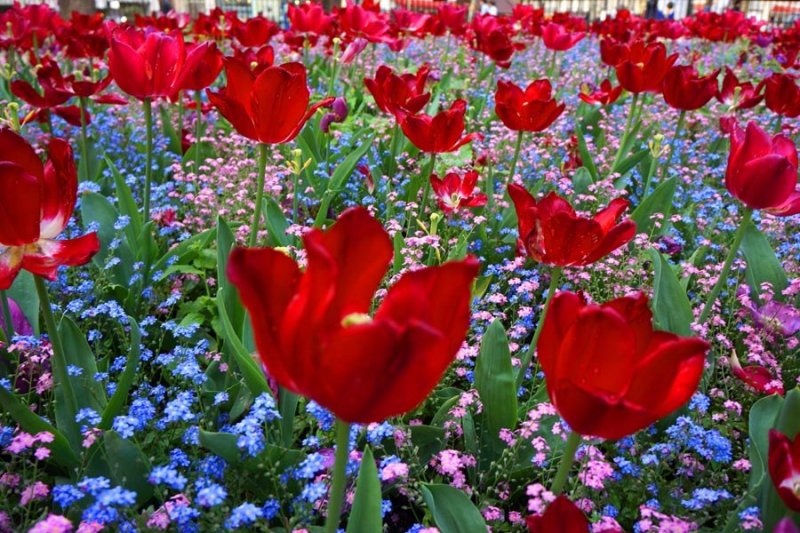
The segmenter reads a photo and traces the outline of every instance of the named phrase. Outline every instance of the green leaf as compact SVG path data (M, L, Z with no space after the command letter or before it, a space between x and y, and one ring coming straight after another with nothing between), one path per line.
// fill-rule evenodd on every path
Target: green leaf
M87 138L87 161L84 161L82 157L78 160L77 170L80 181L98 181L99 178L103 169L104 159L98 156L97 150L93 141ZM80 148L76 147L76 149L80 154Z
M64 316L58 327L58 333L61 339L67 364L81 368L83 371L80 376L73 376L69 378L78 403L78 408L90 407L97 412L102 412L107 404L106 394L101 382L94 378L98 371L94 354L86 339L85 335L69 317Z
M10 288L6 294L15 301L19 306L23 313L30 323L35 333L40 333L39 322L39 298L36 290L34 278L32 274L25 270L21 270Z
M80 466L81 461L62 432L57 429L51 424L32 411L15 397L13 393L0 386L0 405L22 429L28 433L33 434L45 431L51 433L54 437L53 441L45 446L51 451L51 458L59 465L65 468L71 468Z
M358 141L359 143L338 166L333 173L322 196L319 210L314 225L317 227L321 227L326 219L328 210L335 194L339 192L361 159L372 146L374 135L370 135L367 139Z
M258 396L262 393L272 394L263 371L253 358L249 351L245 348L237 334L234 330L229 318L225 304L225 289L220 288L217 294L217 302L220 319L223 330L223 338L230 348L233 356L237 364L246 384L254 396Z
M207 141L200 141L192 144L185 153L182 160L182 164L194 163L197 159L201 163L207 160L217 157L216 151L213 144Z
M109 255L109 245L117 236L117 230L113 227L120 216L111 203L102 195L92 192L88 192L81 197L81 214L85 229L93 222L97 225L97 233L100 243L100 250L93 258L94 263L102 268ZM134 257L127 242L124 240L116 250L114 255L121 260L113 267L114 279L116 284L126 287L130 285L129 281L133 273L132 267L134 262Z
M629 172L638 164L646 158L650 153L650 149L643 149L633 154L622 161L617 165L617 171L622 178Z
M690 302L672 267L660 252L654 248L650 248L649 252L654 265L654 293L652 305L655 322L658 329L684 336L691 336L691 325L693 321L693 316Z
M411 441L417 449L417 456L422 463L427 463L434 455L438 453L444 448L446 433L444 428L425 425L406 426L411 435Z
M515 389L515 378L506 333L500 320L496 319L487 329L481 340L480 352L478 356L475 371L475 385L483 405L482 419L483 423L483 428L489 435L483 436L491 443L486 449L498 451L502 449L494 444L499 440L499 433L502 428L513 429L517 425L518 410L517 397Z
M111 428L114 418L119 415L126 400L137 375L137 369L141 354L141 333L138 325L132 317L128 317L131 331L131 339L125 366L117 382L116 388L105 409L102 414L102 418L99 427L101 429L107 430Z
M439 484L424 484L421 488L423 498L428 509L431 513L435 523L442 533L487 533L486 524L480 512L468 497L460 490L449 485Z
M271 197L264 198L265 210L265 218L268 234L268 238L272 247L284 247L292 244L292 238L285 232L290 225L287 220L279 204Z
M122 438L116 431L108 431L104 432L103 444L105 451L104 458L114 483L136 492L137 496L137 502L141 505L148 501L153 495L153 486L148 482L148 477L152 468L150 463L139 448L130 441Z
M573 189L576 194L583 194L587 192L589 187L593 182L592 176L586 167L579 167L574 173L572 177Z
M665 219L669 218L672 211L672 204L677 185L676 177L672 177L659 184L651 195L647 196L644 200L632 213L630 218L637 224L637 233L650 233L653 226L652 216L657 213L662 213Z
M206 249L209 245L216 237L216 229L210 229L194 235L172 248L154 263L152 268L152 272L164 272L170 259L174 257L179 257L175 264L181 264L186 262L182 259L189 254L193 254L193 248Z
M382 507L381 486L371 448L367 447L364 452L361 461L353 504L348 521L346 533L382 533Z
M130 221L125 230L129 244L136 242L142 231L143 224L139 209L130 188L117 168L107 156L105 160L112 173L115 185L118 206L121 214L129 217Z
M245 313L237 292L228 279L227 272L228 259L231 251L235 243L235 237L224 219L220 216L217 217L217 275L218 285L222 290L225 301L225 307L228 313L228 317L235 332L241 332L244 319ZM217 298L221 297L218 293Z
M241 462L242 458L242 454L237 445L238 436L230 433L216 432L211 432L201 429L199 431L199 442L203 447L233 464Z
M279 410L281 417L280 423L282 440L284 446L290 449L294 439L294 426L297 407L299 396L280 386L279 393Z
M756 295L761 294L761 284L770 283L775 294L779 295L788 285L788 280L785 271L766 237L753 223L748 221L740 247L747 263L746 275L749 284Z
M578 150L583 166L589 174L589 176L592 182L600 180L599 172L593 160L592 154L589 152L585 137L585 133L582 125L576 122L575 132L576 134Z
M180 137L180 132L177 132L172 123L172 118L168 108L161 106L159 108L163 133L168 142L168 150L178 155L182 154L182 147Z

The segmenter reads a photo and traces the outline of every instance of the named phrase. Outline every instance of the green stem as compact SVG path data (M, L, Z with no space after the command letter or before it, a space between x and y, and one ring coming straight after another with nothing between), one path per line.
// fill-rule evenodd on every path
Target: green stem
M551 485L551 491L554 495L558 495L562 493L570 472L573 461L578 447L581 441L581 435L572 430L567 438L562 456L559 463L558 469Z
M649 194L652 178L655 173L657 166L657 158L652 156L648 170L642 194L642 202L646 199Z
M80 147L84 173L81 177L84 180L88 180L89 176L88 140L87 129L87 109L86 111L87 103L87 97L79 97L80 117L80 135L81 143Z
M177 96L178 100L178 111L176 133L178 140L178 148L180 152L180 155L183 155L182 141L182 137L184 118L183 91L179 91Z
M325 529L325 533L335 533L337 530L344 501L346 485L346 467L348 462L349 452L349 442L350 424L337 419L336 426L336 442L335 459L332 483L328 500L327 515Z
M259 146L258 171L256 198L256 202L253 220L251 225L248 245L252 247L256 245L258 230L260 224L263 198L268 145L261 143Z
M421 219L424 215L429 199L431 188L430 178L434 174L436 158L436 153L432 152L430 159L430 168L427 174L427 178L425 182L422 201L419 213Z
M144 196L143 219L145 224L149 222L150 218L150 201L151 191L152 169L153 146L152 117L152 101L148 98L144 98L143 102L146 132L146 151L145 174Z
M339 45L338 41L334 43L332 55L333 63L333 68L329 79L328 90L328 95L334 95L335 82L339 72L340 66L340 62L337 56L338 55Z
M635 93L633 96L628 115L624 132L617 152L615 156L614 161L611 167L612 171L616 169L623 154L622 154L624 147L627 143L628 138L630 134L631 128L634 120L639 94Z
M15 331L14 333L13 325L8 296L6 291L0 291L0 301L2 304L2 310L5 327L4 332L6 340L10 343L13 338Z
M556 73L555 73L557 58L557 51L553 49L552 53L549 67L548 68L548 75L551 79L552 78L554 77Z
M740 246L746 229L752 217L752 209L745 208L742 219L735 234L733 242L723 265L722 270L717 281L707 299L698 319L699 324L705 323L709 317L714 303L721 292L722 286L726 283L732 264Z
M199 144L202 133L201 129L202 125L202 95L200 91L195 91L194 97L195 99L195 133L194 170L195 174L199 176L200 159L201 157Z
M686 113L686 110L681 110L679 116L670 149L669 154L665 160L662 168L660 174L662 180L666 178L666 173L674 160L678 142L684 125Z
M77 413L77 404L73 389L68 375L66 359L61 340L52 312L48 292L43 279L39 276L34 276L35 284L40 303L40 307L52 348L52 353L51 363L54 382L56 390L60 384L64 393L63 395L69 411L74 414Z
M521 150L521 146L525 131L519 130L517 136L514 154L507 181L507 185L511 183L514 177L518 161Z
M553 267L551 271L551 277L545 302L532 339L528 349L523 355L519 371L517 375L515 390L519 390L536 348L551 301L559 285L562 273L561 267Z

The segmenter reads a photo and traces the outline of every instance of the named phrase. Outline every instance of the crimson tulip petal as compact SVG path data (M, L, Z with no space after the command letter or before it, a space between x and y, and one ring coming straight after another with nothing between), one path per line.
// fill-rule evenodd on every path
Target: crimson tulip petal
M142 58L135 49L118 39L112 38L109 54L109 68L116 83L123 92L140 99L151 96L150 84L146 72L146 68Z
M0 251L0 290L8 290L11 286L22 267L22 259L21 255L17 249L13 247Z
M636 224L631 220L625 220L611 229L603 238L596 248L585 260L586 263L592 263L604 257L632 240L636 233Z
M218 93L206 90L210 102L214 105L222 116L231 123L238 133L252 140L260 140L254 124L248 107L241 102L222 93Z
M2 150L3 161L17 164L27 173L37 178L43 178L44 167L39 157L29 143L22 137L9 129L3 128L0 131L0 150Z
M100 243L96 233L89 233L78 238L69 240L51 240L45 239L39 240L37 244L38 250L34 252L25 251L22 260L22 268L32 273L46 278L52 281L56 279L57 270L59 266L79 266L87 263L100 250Z
M582 296L571 292L560 292L553 297L547 310L547 315L536 348L537 357L542 368L546 375L554 372L562 339L566 336L569 329L577 319L579 311L585 304ZM541 314L538 320L542 320Z
M291 140L297 133L307 110L310 94L307 87L304 71L302 75L295 69L285 65L278 67L271 67L264 70L254 81L252 92L252 108L254 120L260 141L271 144L282 143Z
M788 508L795 512L800 512L800 497L797 493L795 488L800 479L800 437L795 436L793 440L775 429L771 429L769 433L768 466L770 477L780 497Z
M18 246L32 243L39 239L39 231L42 187L39 178L30 174L20 166L11 162L0 161L0 244L7 246Z
M560 495L553 502L549 504L545 511L542 515L534 516L528 516L526 519L526 525L529 533L588 533L590 530L590 524L583 512L565 496Z
M624 211L628 208L629 202L623 198L616 198L610 202L608 206L600 211L593 217L595 221L599 223L601 228L604 233L609 232L619 219Z
M796 188L797 182L796 168L792 167L786 158L777 154L770 154L747 162L740 168L736 179L732 185L736 191L736 196L742 199L749 206L756 209L761 209L782 205Z
M74 210L77 197L77 173L74 162L72 150L67 142L61 139L53 139L48 147L49 159L45 166L42 183L40 237L46 239L52 239L58 236L66 226Z

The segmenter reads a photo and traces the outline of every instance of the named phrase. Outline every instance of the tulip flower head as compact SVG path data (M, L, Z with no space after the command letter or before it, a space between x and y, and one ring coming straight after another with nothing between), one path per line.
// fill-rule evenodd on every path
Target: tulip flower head
M673 66L667 72L662 83L662 91L665 101L674 109L685 111L691 111L704 107L718 92L718 77L719 71L715 71L704 77L699 76L693 66Z
M48 148L49 160L43 165L33 148L20 136L4 128L0 133L0 290L8 290L21 269L51 280L55 279L59 266L78 266L86 263L99 251L99 240L95 232L70 240L57 240L71 218L77 198L77 175L71 149L65 141L56 138L51 141Z
M472 170L467 172L462 176L455 172L447 173L443 180L433 173L430 178L431 185L438 202L439 207L446 213L451 213L458 210L463 207L483 207L487 202L487 196L480 192L475 193L475 188L479 176L477 171Z
M441 153L452 152L469 143L473 140L483 138L479 133L471 133L463 136L465 125L464 117L466 110L466 101L459 99L454 102L449 109L440 112L434 116L424 114L414 115L402 113L398 116L398 121L405 136L421 151L431 153Z
M542 28L542 39L546 47L551 50L560 51L565 51L572 48L585 37L585 32L572 32L561 24L551 22L546 24Z
M771 110L777 114L789 118L794 118L800 116L800 86L797 81L797 77L793 75L785 73L775 73L764 81L766 106Z
M703 373L706 352L710 345L699 338L680 337L671 333L653 330L651 312L645 294L619 298L600 305L587 303L583 296L570 292L559 292L551 301L537 346L537 354L545 377L549 398L560 414L573 430L582 435L614 440L627 436L647 427L685 404L695 392Z
M121 26L114 30L110 39L111 45L109 55L109 70L117 85L126 93L140 100L148 98L165 97L173 95L177 89L177 83L182 72L186 54L182 32L167 33L153 30L140 31L133 27Z
M364 84L370 92L381 111L396 115L400 113L416 114L420 112L428 102L431 96L430 92L425 92L425 86L429 72L427 65L420 68L416 74L405 73L399 76L394 73L390 67L382 65L378 69L374 79L364 78Z
M730 357L730 364L733 375L741 381L756 391L763 394L784 394L784 388L781 380L773 376L771 372L765 367L757 365L750 365L743 368L734 350Z
M571 501L566 496L560 495L552 502L548 506L543 514L539 515L533 515L526 517L526 525L529 533L550 533L554 532L577 533L588 533L590 530L590 524L583 512Z
M465 337L470 317L471 285L478 271L478 263L474 258L421 269L404 275L391 287L373 315L369 315L374 294L389 267L393 251L392 241L379 222L363 208L347 209L327 231L313 229L303 236L308 263L305 272L288 256L274 249L234 249L229 260L228 273L252 319L257 349L269 373L283 387L314 400L345 422L371 423L404 413L418 406L431 391L455 357Z
M637 41L629 45L625 45L620 54L619 62L615 65L618 79L623 88L632 93L652 92L656 93L661 91L663 81L668 71L678 58L678 53L667 56L666 46L659 42L648 44L642 41Z
M524 91L513 83L499 80L495 96L495 111L505 126L514 131L540 132L549 127L561 114L565 108L565 104L556 102L552 95L552 88L549 80L542 79L531 82Z
M601 83L600 87L593 91L585 93L583 92L579 93L579 98L586 103L592 105L608 105L614 103L620 96L622 92L622 87L620 86L613 87L611 81L607 79L602 82Z
M771 479L780 498L789 509L795 512L800 512L800 437L796 436L792 439L773 428L769 433L768 468Z

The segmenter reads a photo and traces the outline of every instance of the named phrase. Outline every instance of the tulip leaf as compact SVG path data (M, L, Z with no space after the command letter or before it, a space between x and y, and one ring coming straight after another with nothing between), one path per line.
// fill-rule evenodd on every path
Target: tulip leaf
M434 522L442 533L486 533L487 527L482 515L478 509L464 492L450 485L438 484L424 484L421 488L423 498L428 509L432 514Z
M97 233L100 244L100 249L93 259L94 263L102 269L110 254L109 246L117 237L117 231L115 225L119 217L118 213L111 203L102 195L92 192L82 194L80 205L81 213L85 229L94 223L97 227ZM130 285L129 281L133 273L134 256L127 242L123 241L116 250L116 255L120 260L112 269L115 284L125 287Z
M271 197L264 198L264 208L265 218L270 246L277 247L285 247L293 244L291 237L285 232L290 225L279 204Z
M238 294L235 289L228 280L227 271L228 258L232 249L235 244L235 238L229 226L221 216L217 216L217 275L218 285L220 289L224 289L222 292L225 299L225 307L228 313L228 318L235 332L241 332L244 319L244 309L239 299ZM220 298L219 291L217 297Z
M13 393L0 385L0 406L4 412L8 413L25 432L32 434L46 431L53 435L53 441L45 446L51 450L51 456L55 463L65 468L71 468L80 466L80 460L62 432L57 429L51 424L32 411L16 397Z
M630 172L633 168L644 160L650 153L650 149L643 149L636 152L626 158L617 165L616 170L620 175L620 179Z
M137 370L141 354L141 333L138 325L132 317L128 317L130 325L130 331L131 339L125 366L117 382L116 388L112 396L109 400L102 414L102 418L98 428L106 430L111 428L114 418L119 415L126 400L137 375Z
M230 348L230 351L237 364L245 382L253 395L257 396L263 393L272 394L264 374L258 363L255 361L249 351L245 348L233 327L226 309L225 298L225 288L220 288L217 293L217 304L221 323L223 331L223 338Z
M593 178L589 170L585 167L578 167L573 174L572 179L573 189L576 194L584 194L588 191L589 187L593 182Z
M103 158L98 156L97 149L93 140L87 138L86 146L87 156L85 162L83 157L79 157L77 167L77 171L80 181L97 181L100 176L103 169Z
M443 449L446 437L444 428L426 425L405 426L411 436L411 441L417 449L417 456L422 463L427 463L432 457Z
M193 166L195 161L199 161L201 164L206 160L215 158L217 154L213 144L207 141L201 141L199 142L194 142L183 155L182 164L186 165L191 162ZM192 169L196 174L197 170Z
M294 440L294 425L299 396L280 386L278 404L281 417L280 423L283 445L290 448Z
M788 279L782 266L766 237L753 223L748 221L741 244L741 249L747 264L746 274L748 282L755 295L760 295L762 283L770 283L775 294L779 295L788 285Z
M141 505L148 501L153 495L153 486L149 483L148 478L151 468L150 462L138 447L130 441L122 438L116 431L106 431L103 436L104 454L98 454L107 464L110 476L114 483L136 492L137 502Z
M677 188L677 179L673 177L664 181L656 187L652 194L646 197L636 208L632 213L630 217L637 225L637 233L650 233L655 222L651 219L653 215L659 213L663 214L665 219L669 217L672 211L674 194Z
M7 292L8 296L17 303L25 317L31 325L35 333L39 333L39 298L35 286L34 276L26 270L22 270L18 274L11 287Z
M371 450L368 446L364 451L361 461L352 509L348 521L346 533L382 533L382 505L381 486L374 458Z
M168 150L176 154L181 155L182 153L182 146L180 137L182 132L176 130L172 123L172 118L168 109L164 107L159 108L163 134L168 141ZM183 125L179 125L180 128Z
M216 227L194 235L185 240L181 241L178 245L170 249L153 264L152 269L154 273L161 272L162 274L159 279L163 279L170 260L174 257L179 258L173 264L184 264L188 262L184 259L189 255L194 254L196 250L202 250L207 248L209 244L216 238Z
M106 393L101 383L95 377L98 371L94 354L86 339L85 335L69 317L63 316L58 328L67 364L81 369L81 374L69 378L78 403L78 408L85 407L90 407L97 412L103 412L107 403Z
M650 248L649 252L654 265L654 293L652 305L656 328L684 336L691 336L691 325L693 321L693 315L691 305L687 295L670 264L659 251L654 248Z
M486 434L482 436L485 449L498 452L503 449L499 444L499 433L502 428L513 429L517 425L518 407L514 372L506 332L500 320L496 318L487 329L481 340L480 352L478 356L475 371L475 385L483 405L482 419L483 423L482 429Z
M242 458L242 454L237 444L238 436L232 433L216 432L210 432L201 428L199 431L199 441L201 446L224 459L228 462L233 464L241 462Z
M592 182L600 180L599 172L593 160L592 155L589 151L586 142L584 129L582 125L576 122L575 130L578 150L583 167L590 175Z
M143 228L143 224L138 206L129 187L118 169L110 159L106 156L105 161L111 172L114 180L118 205L120 213L125 216L129 217L129 223L125 230L127 239L129 243L136 243Z
M352 173L361 159L373 145L374 134L365 139L358 141L358 146L351 151L337 167L327 184L326 188L322 195L319 211L315 220L314 227L321 227L327 218L327 214L334 196L341 190L345 182Z

